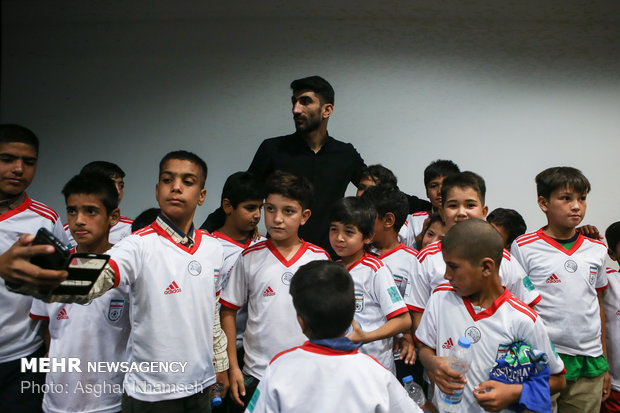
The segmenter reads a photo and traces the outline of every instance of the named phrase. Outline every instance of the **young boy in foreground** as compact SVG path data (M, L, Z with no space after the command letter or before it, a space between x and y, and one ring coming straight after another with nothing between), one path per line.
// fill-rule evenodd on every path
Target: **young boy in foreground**
M345 337L345 332L352 322L356 306L353 279L341 265L326 261L316 261L305 265L298 269L291 281L290 292L299 323L303 332L309 339L303 345L280 353L271 361L247 409L250 413L275 412L303 413L308 412L336 413L343 412L376 412L380 413L421 412L420 408L412 401L394 376L373 358L358 352L359 345Z
M579 170L569 167L555 167L544 170L536 176L538 204L547 218L548 224L537 231L518 237L511 248L514 258L519 261L542 296L542 300L536 309L545 322L551 339L565 364L567 385L558 398L557 403L559 412L591 412L600 408L601 400L609 395L610 380L606 358L605 320L602 308L603 290L607 288L607 277L605 267L607 248L602 242L584 236L576 230L586 213L586 197L591 188L588 180Z
M419 356L430 378L440 390L448 394L464 388L460 411L469 412L497 411L519 402L523 391L530 391L529 386L490 381L489 374L496 360L503 356L502 350L515 342L525 342L535 349L545 352L549 359L550 378L549 385L551 394L561 389L564 385L562 360L555 354L542 321L535 311L510 293L500 282L499 267L503 257L503 242L499 234L490 224L478 219L470 219L451 227L443 241L443 258L446 264L445 278L448 282L437 287L432 294L415 335L419 348ZM446 359L450 350L462 335L471 338L472 361L469 372L464 376L449 367ZM544 395L550 410L550 394Z
M48 357L58 359L74 357L79 359L84 367L88 362L125 362L125 352L130 331L129 312L129 295L127 286L119 286L88 305L55 303L47 304L34 299L30 315L31 319L47 321L51 340L48 351ZM71 252L103 254L113 246L108 240L110 228L119 221L118 196L114 183L106 176L95 174L81 174L72 178L63 188L69 227L78 246ZM124 376L123 372L90 372L84 368L80 372L65 372L53 371L46 374L46 382L52 389L54 385L62 385L66 392L45 392L42 407L45 412L118 412L121 408L122 385ZM100 393L87 390L89 386L104 383L109 386Z
M329 236L331 246L341 259L342 265L350 272L355 284L356 309L351 333L347 337L353 341L363 343L361 351L373 356L390 371L395 372L392 337L411 328L411 321L408 311L396 286L391 271L380 260L367 253L365 249L372 239L377 213L370 201L356 197L348 197L340 200L331 208Z
M611 389L609 397L604 401L601 407L601 413L620 413L620 347L618 343L620 339L620 271L608 268L606 269L609 288L605 291L603 301L603 307L605 311L606 325L607 352L608 362L610 367L611 383ZM620 222L615 222L606 229L605 236L608 246L608 254L611 260L620 264Z
M266 199L264 204L265 224L270 238L244 250L239 258L221 295L221 323L228 340L230 394L237 406L231 406L231 411L239 410L239 406L245 406L262 377L269 362L275 355L286 349L303 343L304 336L296 320L289 292L289 288L294 272L302 265L311 261L329 259L329 255L321 248L300 239L298 234L300 227L306 223L311 214L309 207L313 194L312 184L304 177L286 172L276 171L265 182ZM243 371L238 367L236 343L236 314L247 302L248 308L248 318L243 340L245 353Z

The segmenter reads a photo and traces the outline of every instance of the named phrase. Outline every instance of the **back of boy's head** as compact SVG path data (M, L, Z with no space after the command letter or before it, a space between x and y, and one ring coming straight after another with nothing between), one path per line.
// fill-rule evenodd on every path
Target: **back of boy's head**
M590 184L587 178L583 175L581 171L572 167L552 167L541 172L536 176L535 180L537 188L537 195L549 199L552 192L559 189L569 188L580 194L586 194L590 192L591 188Z
M207 165L204 160L197 155L191 152L183 150L179 150L170 152L164 156L160 162L159 167L159 174L160 176L166 163L171 160L182 160L189 161L195 164L199 168L202 175L200 178L201 184L201 188L204 188L208 172Z
M300 267L292 278L290 286L290 292L296 312L310 331L312 339L322 339L333 338L342 336L351 324L355 310L354 285L351 276L343 266L333 262L321 260L311 262Z
M249 172L236 172L228 177L223 187L221 199L228 199L233 207L236 208L240 203L251 200L262 200L265 196L262 182L253 174Z
M85 174L80 174L75 176L68 181L62 190L66 202L71 195L92 195L97 196L105 208L108 215L118 207L118 192L114 183L109 177L101 174L89 173Z
M0 124L0 144L11 143L21 143L29 145L33 147L37 155L39 151L39 141L36 135L30 130L22 126L15 124Z
M465 171L447 177L443 180L441 191L442 201L442 205L444 205L447 199L448 192L455 187L463 189L470 188L476 191L480 200L482 205L485 205L486 184L483 178L474 172L469 171Z
M523 217L516 211L512 209L497 208L487 216L487 222L503 227L508 236L506 244L511 245L516 238L525 233L527 227Z
M382 218L388 213L394 214L394 229L397 233L405 222L407 217L409 207L408 200L405 194L393 186L386 186L382 184L369 188L362 194L361 198L370 201L375 207L378 217Z
M385 167L380 164L370 165L363 169L361 175L362 179L366 178L372 181L377 185L381 185L397 187L397 179L393 172L389 169Z
M472 218L458 223L451 228L446 234L442 242L442 251L446 254L454 254L460 258L466 260L473 265L477 265L484 258L491 258L495 262L497 270L499 268L503 254L504 246L504 241L498 232L492 225L485 221L477 218Z
M314 193L312 183L304 176L288 172L277 170L268 177L265 183L264 193L266 198L270 195L279 195L291 199L300 203L302 209L309 209L311 204Z
M335 93L333 87L323 78L319 76L312 76L304 78L298 79L291 82L290 87L294 94L305 91L312 91L318 96L322 104L329 103L333 105L335 100Z
M353 225L361 232L364 238L368 238L372 236L374 232L374 225L377 213L375 208L368 198L354 197L346 197L337 201L332 207L330 213L330 223L340 223L346 225Z
M610 225L605 232L605 238L607 242L608 248L615 253L617 246L620 241L620 220Z
M131 231L134 232L147 226L153 223L161 212L161 208L149 208L140 213L133 221L131 227Z
M100 174L106 176L110 178L125 178L125 173L118 165L111 162L103 161L94 161L87 164L81 169L80 174L86 174L93 173Z
M434 179L442 176L447 177L461 172L457 164L450 160L443 160L439 159L434 161L427 166L424 171L424 184L427 188L433 178Z

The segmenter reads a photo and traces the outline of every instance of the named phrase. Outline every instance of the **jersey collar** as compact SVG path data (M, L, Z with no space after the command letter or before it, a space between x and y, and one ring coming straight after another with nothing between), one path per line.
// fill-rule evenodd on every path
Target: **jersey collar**
M537 234L541 239L570 257L575 251L577 251L584 241L584 236L579 232L576 240L570 249L568 250L561 245L554 239L547 235L543 232L543 228L540 228L537 232Z
M489 317L493 315L502 304L512 297L512 295L507 288L504 287L504 291L499 297L495 299L491 306L483 311L478 313L475 312L473 305L468 297L461 297L468 312L474 321L478 321Z

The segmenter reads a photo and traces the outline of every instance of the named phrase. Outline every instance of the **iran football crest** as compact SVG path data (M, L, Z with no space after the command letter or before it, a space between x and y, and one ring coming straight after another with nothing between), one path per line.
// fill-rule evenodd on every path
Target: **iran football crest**
M111 321L117 321L122 315L124 310L125 304L125 300L120 299L118 300L111 300L110 303L108 314L108 319Z

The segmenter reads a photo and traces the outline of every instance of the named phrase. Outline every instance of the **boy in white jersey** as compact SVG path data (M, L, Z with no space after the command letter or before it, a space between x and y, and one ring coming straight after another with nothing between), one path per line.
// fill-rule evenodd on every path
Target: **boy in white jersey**
M485 203L486 186L484 180L478 175L472 172L467 171L445 178L442 185L442 212L447 230L457 223L472 218L485 219L488 209ZM405 294L405 300L409 308L414 313L414 329L418 324L432 291L442 282L446 269L445 263L442 257L442 242L437 242L428 246L420 251L417 257L416 274L410 288ZM513 259L508 251L504 250L504 256L499 269L501 283L514 295L532 307L539 301L540 297L517 261Z
M415 335L419 348L419 356L430 378L441 391L449 395L463 389L463 397L459 411L468 412L498 411L518 402L521 408L532 409L531 402L546 406L545 412L551 409L551 394L561 389L565 384L563 376L563 363L554 351L541 318L533 310L503 287L499 278L499 265L503 258L503 241L495 229L489 224L479 219L471 219L453 226L444 237L443 258L446 264L445 278L449 283L442 284L433 292ZM522 384L510 384L488 379L495 362L503 356L502 350L517 342L522 342L547 354L550 374L549 387L541 388L536 382L526 381ZM461 336L469 337L471 341L472 360L469 371L463 375L451 369L446 360L450 350Z
M512 209L500 208L496 208L487 216L487 222L493 225L503 238L505 243L505 249L510 251L512 244L516 238L522 235L526 232L526 224L522 216L516 211Z
M375 412L388 413L421 412L420 408L412 401L394 376L368 355L358 352L359 345L345 337L345 331L351 324L355 310L354 285L351 277L341 265L327 261L315 261L302 266L295 274L291 282L290 290L298 321L304 333L310 339L302 345L280 353L271 362L247 409L249 413L278 412L302 413L309 412L333 413L340 412Z
M337 202L330 212L330 220L329 237L331 246L341 259L341 264L350 272L355 284L356 309L352 326L352 331L348 336L353 342L362 343L361 351L374 357L389 370L395 373L392 337L411 328L411 319L389 269L378 259L367 253L365 249L372 239L377 214L375 208L369 200L356 197L346 197Z
M567 387L560 395L557 401L558 410L562 412L589 412L600 409L601 397L605 398L609 395L610 379L606 358L605 321L602 306L602 294L607 285L605 266L607 248L602 242L585 237L575 230L586 213L586 197L591 188L588 180L579 170L569 167L555 167L544 170L536 176L538 204L547 217L548 223L545 227L517 238L511 250L515 259L519 261L543 298L536 309L547 325L550 337L566 366Z
M77 357L84 366L89 362L125 362L125 353L130 330L129 317L129 296L127 286L120 286L87 305L55 303L48 304L35 299L29 316L34 319L47 321L51 341L47 357L60 359ZM119 220L118 194L113 181L101 174L81 174L72 178L64 187L62 192L65 197L68 223L77 245L73 252L103 254L112 247L108 239L110 230ZM123 372L90 372L84 367L82 372L68 372L52 371L46 374L46 383L51 386L62 385L66 392L45 392L42 409L47 412L93 412L108 413L118 412L121 408ZM90 387L105 384L101 393L83 390Z
M38 159L39 145L38 139L32 131L19 125L3 124L0 127L0 253L6 253L23 233L36 233L38 229L44 227L66 243L66 237L56 212L45 205L30 199L25 192L34 178ZM0 412L28 412L40 410L42 394L26 390L21 392L22 382L43 385L45 376L40 373L20 372L20 357L42 357L45 351L40 333L40 323L28 317L33 298L8 291L3 280L0 286Z
M80 174L98 174L106 176L114 182L119 198L118 205L122 201L125 183L124 182L125 172L116 164L105 161L94 161L87 164L81 169ZM125 237L132 233L131 226L133 221L131 218L120 216L118 221L110 230L110 234L109 243L115 244ZM69 243L75 247L76 242L72 237L68 224L65 224L64 228L69 239Z
M413 274L417 251L399 242L398 233L406 218L408 209L408 203L406 195L397 188L383 185L377 185L366 190L361 198L370 201L374 206L377 213L374 226L374 234L372 239L371 250L389 269L392 274L395 283L401 295L404 295L408 283ZM399 339L395 340L395 356L396 374L399 379L406 376L415 374L410 365L414 364L416 359L415 349L410 331L406 331Z
M452 160L443 160L439 159L432 162L424 169L424 182L427 196L431 204L431 210L417 212L408 216L406 221L399 233L399 238L405 245L419 249L422 249L422 236L429 224L429 215L434 212L438 212L441 207L441 189L443 180L447 177L461 172L459 168Z
M312 184L304 177L276 170L265 182L266 199L264 204L265 224L270 238L243 251L229 278L220 300L222 326L228 340L230 394L235 404L230 409L234 411L247 404L272 357L283 350L303 343L304 337L295 317L291 299L288 293L291 280L295 271L302 265L311 261L329 259L329 255L321 248L300 239L298 233L300 226L306 223L312 212L308 208L313 195ZM236 312L248 302L248 318L243 340L245 353L243 371L239 367L236 349Z
M601 413L620 413L620 346L617 345L620 340L620 272L610 268L606 269L609 288L605 291L603 301L603 307L605 312L606 326L607 354L611 378L611 388L609 397L603 401L601 408ZM608 244L608 254L610 259L618 263L620 262L620 221L614 223L608 227L605 233L605 237Z

